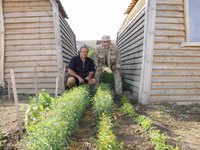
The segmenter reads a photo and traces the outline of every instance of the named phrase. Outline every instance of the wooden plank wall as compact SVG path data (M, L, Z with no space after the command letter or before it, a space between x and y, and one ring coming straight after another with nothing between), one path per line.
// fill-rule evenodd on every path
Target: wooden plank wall
M4 13L5 19L5 50L6 48L5 57L5 79L10 81L10 69L14 69L16 78L17 89L19 93L34 93L34 64L37 63L38 86L39 90L46 88L49 92L54 93L55 89L55 85L56 77L58 72L57 55L55 44L55 39L53 18L52 11L52 6L49 0L3 0Z
M155 45L153 62L152 79L152 87L151 91L150 102L193 102L200 101L200 47L180 47L181 42L185 42L186 38L186 29L184 23L184 0L157 0L156 26L155 37Z
M77 55L76 44L76 40L75 35L67 22L60 14L60 24L61 36L62 50L63 56L64 66L68 66L69 62L71 58L72 57L76 55Z
M117 42L117 44L120 50L121 56L121 65L123 77L123 79L127 87L132 91L133 97L137 99L139 95L140 82L141 78L142 57L143 52L144 32L144 23L145 13L143 10L125 29L122 33L118 35Z

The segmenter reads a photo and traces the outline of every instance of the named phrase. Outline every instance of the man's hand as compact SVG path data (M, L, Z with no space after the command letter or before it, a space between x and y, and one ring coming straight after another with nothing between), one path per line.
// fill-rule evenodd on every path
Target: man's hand
M94 72L89 72L88 76L84 79L88 81L90 81L93 77L94 79Z
M84 81L82 77L78 77L79 82L80 84L84 83Z
M90 81L91 79L88 75L85 79L85 80Z

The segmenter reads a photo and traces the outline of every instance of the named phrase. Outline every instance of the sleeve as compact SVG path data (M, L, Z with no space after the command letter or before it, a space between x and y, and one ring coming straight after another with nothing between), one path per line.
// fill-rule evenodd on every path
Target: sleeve
M121 68L121 58L119 48L116 48L116 68Z
M72 57L69 63L68 68L72 70L75 70L75 57Z

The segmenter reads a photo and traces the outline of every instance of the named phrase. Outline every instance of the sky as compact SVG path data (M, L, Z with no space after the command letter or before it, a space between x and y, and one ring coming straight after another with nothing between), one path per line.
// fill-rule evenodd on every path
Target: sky
M80 41L83 40L100 40L103 35L110 35L110 36L112 40L116 40L117 33L120 27L125 19L126 15L124 13L128 7L128 6L132 0L61 0L61 2L69 18L70 19L67 19L68 24L69 24L76 36L76 40Z

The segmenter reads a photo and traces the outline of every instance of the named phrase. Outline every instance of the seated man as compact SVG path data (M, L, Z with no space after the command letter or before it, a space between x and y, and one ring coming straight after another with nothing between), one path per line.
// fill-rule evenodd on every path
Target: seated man
M94 85L96 83L96 79L94 77L95 73L95 69L94 62L91 58L87 57L89 50L89 48L85 45L80 48L80 54L77 56L71 58L68 68L68 72L69 76L67 80L67 86L70 88L74 87L75 85L79 86L80 84L87 83L91 85Z

